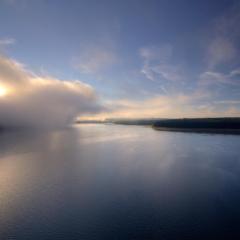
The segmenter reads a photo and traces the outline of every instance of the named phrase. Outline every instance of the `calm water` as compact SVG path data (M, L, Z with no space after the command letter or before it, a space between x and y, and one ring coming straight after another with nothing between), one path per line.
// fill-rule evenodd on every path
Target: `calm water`
M70 240L143 239L217 239L221 237L227 239L240 239L240 136L165 132L155 131L148 127L111 125L81 125L81 126L50 132L21 132L1 133L0 138L0 240L39 240L59 240L63 239Z

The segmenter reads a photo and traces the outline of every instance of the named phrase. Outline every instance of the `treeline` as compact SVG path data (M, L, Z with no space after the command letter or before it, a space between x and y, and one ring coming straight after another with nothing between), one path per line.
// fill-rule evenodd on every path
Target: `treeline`
M157 122L163 120L159 118L137 119L123 119L125 118L121 119L120 118L118 119L106 119L106 122L111 123L117 124L130 125L149 125L151 126Z
M240 117L235 117L231 118L227 117L225 118L193 118L173 119L151 118L145 119L147 118L137 119L131 119L121 118L107 119L104 121L91 120L89 121L77 121L77 123L110 123L114 124L133 125L138 125L151 126L157 130L177 131L198 132L206 132L227 133L240 134Z
M174 119L162 120L154 122L153 125L154 128L171 128L190 129L227 129L225 130L232 129L240 129L240 118L196 118L194 119Z
M89 124L100 123L104 123L104 121L98 120L78 120L74 123L79 124Z

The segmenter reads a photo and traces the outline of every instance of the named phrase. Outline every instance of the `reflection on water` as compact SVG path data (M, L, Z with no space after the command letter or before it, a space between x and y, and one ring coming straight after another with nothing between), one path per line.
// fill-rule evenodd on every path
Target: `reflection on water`
M48 132L16 132L2 133L0 137L0 239L35 239L84 239L202 239L224 237L229 239L240 235L239 225L240 219L240 140L239 136L186 133L159 132L147 127L133 126L103 125L81 125L61 130Z

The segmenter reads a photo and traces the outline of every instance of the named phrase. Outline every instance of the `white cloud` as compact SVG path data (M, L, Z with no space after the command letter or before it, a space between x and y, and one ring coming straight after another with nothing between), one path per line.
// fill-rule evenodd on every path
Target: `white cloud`
M13 60L6 57L0 56L0 120L0 126L30 126L34 127L47 126L60 126L71 123L76 116L86 113L96 112L100 110L100 107L97 102L97 98L95 93L91 86L78 81L62 81L58 79L50 77L45 77L37 76L24 68L24 66Z
M215 101L214 103L219 104L228 104L226 105L230 104L233 105L237 104L235 105L240 105L240 100L223 100L219 101Z
M231 85L240 86L240 78L238 81L234 78L240 74L239 69L234 69L236 70L233 70L229 73L228 74L224 74L219 72L213 71L207 71L201 74L199 84L202 85L209 85L220 84L224 84Z
M236 76L240 77L240 68L236 69L235 69L231 71L229 75L231 76L229 77L238 77Z
M161 64L152 68L153 71L161 76L165 79L173 81L177 81L182 79L181 75L181 71L179 67L173 66L169 64Z
M3 46L15 44L15 39L11 38L3 38L1 39L0 40L0 46Z
M161 79L162 80L166 80L175 81L182 80L183 76L182 72L180 67L169 63L172 56L172 46L168 44L167 44L160 47L149 47L141 48L139 52L140 52L140 56L143 58L144 62L143 68L141 69L141 73L143 73L148 79L153 81Z
M198 82L202 85L207 85L223 83L227 83L228 79L224 74L218 72L208 71L203 73L200 76L200 82Z
M212 97L210 93L206 91L202 91L198 90L190 94L176 93L162 96L160 95L146 99L140 100L132 100L126 99L111 101L107 102L106 104L111 111L104 113L97 114L90 117L88 115L88 119L95 119L118 118L167 118L200 117L208 117L231 116L240 116L240 109L236 108L236 102L229 102L225 108L221 108L218 103L212 102Z

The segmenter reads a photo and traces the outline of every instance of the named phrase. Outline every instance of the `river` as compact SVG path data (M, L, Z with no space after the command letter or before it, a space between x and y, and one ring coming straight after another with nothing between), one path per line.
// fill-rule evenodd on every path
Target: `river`
M221 237L227 239L240 238L240 136L229 135L188 133L156 131L149 127L102 124L83 124L59 130L45 131L27 131L3 132L0 136L0 240L7 240L94 240L102 240L177 239L217 239Z

